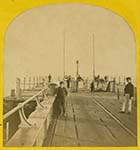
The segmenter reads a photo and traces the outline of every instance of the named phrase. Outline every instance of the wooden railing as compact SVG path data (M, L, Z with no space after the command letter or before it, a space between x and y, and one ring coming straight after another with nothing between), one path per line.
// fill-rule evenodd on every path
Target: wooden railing
M44 87L44 88L28 99L22 103L19 103L18 106L17 106L10 111L5 114L4 115L3 119L5 126L5 138L4 145L9 146L23 146L23 142L25 146L33 146L33 144L38 145L38 146L42 144L43 140L45 137L44 128L46 131L48 127L50 122L53 111L53 103L55 99L55 96L47 96L48 87ZM10 124L8 120L8 118L16 113L18 112L20 120L20 124L17 131L15 133L12 137L9 136ZM36 133L33 133L33 135L36 134L36 136L31 138L35 138L37 139L31 140L32 139L28 140L33 142L28 143L26 140L21 143L20 138L17 142L18 135L19 136L21 137L21 133L24 134L26 133L22 132L26 129L24 128ZM31 102L31 101L35 100L37 105L35 111L30 114L29 118L26 117L24 110L24 106ZM41 136L42 138L41 142L39 137L38 139L37 137ZM43 117L41 120L39 119L42 117ZM30 133L32 132L27 132ZM36 128L36 132L35 130ZM40 132L41 130L41 134ZM27 138L26 136L25 138Z
M47 77L43 77L39 76L40 77L31 77L33 78L29 77L28 78L26 77L22 78L24 79L18 78L16 80L16 90L15 88L16 93L15 94L17 98L20 98L21 97L23 92L25 91L29 91L34 89L35 91L35 89L38 90L42 89L45 85L46 86Z
M44 93L46 89L45 88L43 89L39 92L33 96L28 99L24 102L20 104L16 107L14 108L10 111L5 114L3 118L5 120L14 113L19 110L23 108L24 106L25 105L31 101L32 100L36 98L37 101L39 99L37 97L41 95L42 93L43 95L43 91Z

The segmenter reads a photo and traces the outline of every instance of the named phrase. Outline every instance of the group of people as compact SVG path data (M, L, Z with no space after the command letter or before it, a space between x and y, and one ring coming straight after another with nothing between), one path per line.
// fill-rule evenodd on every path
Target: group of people
M104 76L104 78L102 77L99 76L101 75L98 75L94 77L94 79L90 84L90 86L91 92L98 91L112 92L110 91L115 92L115 86L116 82L115 78L111 78L113 79L109 80L108 76Z
M64 82L62 81L60 81L59 86L56 91L56 98L54 103L54 107L55 113L58 117L60 115L64 116L66 115L65 104L65 98L68 94L68 92L66 88L64 86ZM122 107L120 113L125 113L126 111L126 107L128 103L128 107L127 110L128 114L130 114L132 110L132 103L134 96L134 85L133 85L130 77L128 77L126 78L127 84L125 85L124 92L124 97ZM94 90L94 82L92 82L91 85L91 92L95 91ZM80 78L79 76L79 80L82 80L81 76ZM67 84L68 89L69 87L69 83L68 83ZM69 77L69 81L70 82L71 77L70 79Z

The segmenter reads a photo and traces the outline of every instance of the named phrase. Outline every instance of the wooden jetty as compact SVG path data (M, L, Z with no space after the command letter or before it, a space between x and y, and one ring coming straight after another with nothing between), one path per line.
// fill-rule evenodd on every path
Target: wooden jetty
M18 92L12 97L8 97L4 100L7 102L14 101L19 101L16 107L4 114L4 135L5 139L4 144L6 146L65 146L137 146L137 110L134 102L133 105L133 110L131 115L119 113L123 100L123 96L121 92L118 100L117 89L116 92L97 92L91 93L88 89L84 88L80 88L77 93L73 92L73 89L69 89L69 94L66 100L66 116L54 117L53 112L53 104L55 100L55 94L56 85L51 83L43 84L43 82L35 82L38 84L32 83L31 85L31 81L27 84L24 79L23 85L18 78L17 84L18 84L16 91ZM17 123L14 132L10 133L11 128L13 126L11 122L13 116L16 116ZM26 111L31 107L31 102L35 103L33 110L27 114ZM28 89L27 90L24 85L28 85ZM24 88L20 88L22 84ZM117 88L119 86L114 86ZM24 109L27 107L28 109Z

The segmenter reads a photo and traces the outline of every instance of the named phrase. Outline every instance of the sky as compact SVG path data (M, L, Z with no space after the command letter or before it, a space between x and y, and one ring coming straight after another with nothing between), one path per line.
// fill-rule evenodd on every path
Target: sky
M9 26L6 32L4 47L4 95L8 95L11 88L15 88L15 83L16 77L47 75L51 73L53 77L63 76L63 59L64 37L65 32L65 70L66 74L76 76L76 60L79 60L79 71L82 76L92 76L93 58L93 49L94 51L95 73L100 75L119 76L131 76L135 78L136 63L135 56L135 39L132 30L124 19L111 11L100 7L87 5L78 3L63 3L59 4L49 5L31 9L21 14L14 19Z

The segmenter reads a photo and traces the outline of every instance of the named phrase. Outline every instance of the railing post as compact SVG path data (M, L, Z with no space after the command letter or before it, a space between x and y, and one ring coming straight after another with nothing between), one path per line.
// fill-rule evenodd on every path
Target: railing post
M38 85L40 85L40 76L38 76Z
M134 87L134 95L135 107L137 107L137 89L138 88Z
M33 77L33 88L35 88L35 77Z
M10 140L9 139L9 122L6 122L6 141Z
M18 104L18 106L17 106L10 111L4 115L4 121L8 121L4 123L6 124L5 136L5 141L6 145L10 145L8 144L12 141L11 140L15 141L20 144L19 145L23 146L24 144L26 147L26 141L28 141L28 139L26 139L25 143L22 141L16 139L19 138L22 136L24 136L24 130L17 136L11 137L10 135L9 128L9 124L11 128L11 124L9 121L5 120L7 118L16 112L20 113L19 114L20 120L21 122L19 126L18 125L19 129L21 129L28 128L29 130L27 131L31 131L32 127L34 127L38 130L36 130L37 134L36 135L38 136L35 136L36 140L34 143L32 142L31 144L36 144L37 146L41 146L46 136L47 130L49 126L52 119L53 113L53 103L55 99L55 95L54 97L49 97L51 98L50 100L48 96L48 99L42 103L41 102L39 98L40 98L40 96L44 94L46 97L45 93L47 89L47 87L41 90L41 91L37 93L33 96L28 99L24 102ZM31 101L35 99L35 97L39 108L39 112L38 110L36 111L31 115L27 118L24 111L24 106ZM30 135L30 132L28 137L25 138L31 138L29 137L34 138L32 135L32 131ZM19 83L19 78L18 81ZM15 142L14 144L16 144ZM28 145L28 142L27 143Z
M28 121L26 115L25 117L24 108L22 106L19 110L19 115L21 122L22 123L18 126L20 127L24 126L22 127L28 127L26 126L30 127L32 124L29 122ZM19 106L23 104L21 103L18 104Z
M38 81L39 83L38 79L38 75L36 78L36 86L38 86Z
M112 92L116 93L115 92L115 88L116 82L116 78L114 76L113 81L113 85Z
M26 85L25 87L26 82L26 78L24 76L23 87L24 91L25 89Z
M39 85L40 85L42 81L42 77L40 75L39 77Z
M118 101L120 98L120 94L119 87L119 83L117 86L117 97Z
M125 86L125 76L124 79L124 83L123 83Z
M119 86L121 83L121 79L119 75Z
M20 98L21 97L21 93L20 82L20 78L17 78L16 83L16 94L17 98Z
M43 108L45 107L41 104L38 96L36 96L36 101L38 109L39 108Z
M31 86L31 77L29 77L29 87L28 87L30 90Z
M12 89L11 92L11 97L15 97L16 96L15 91L15 89Z

